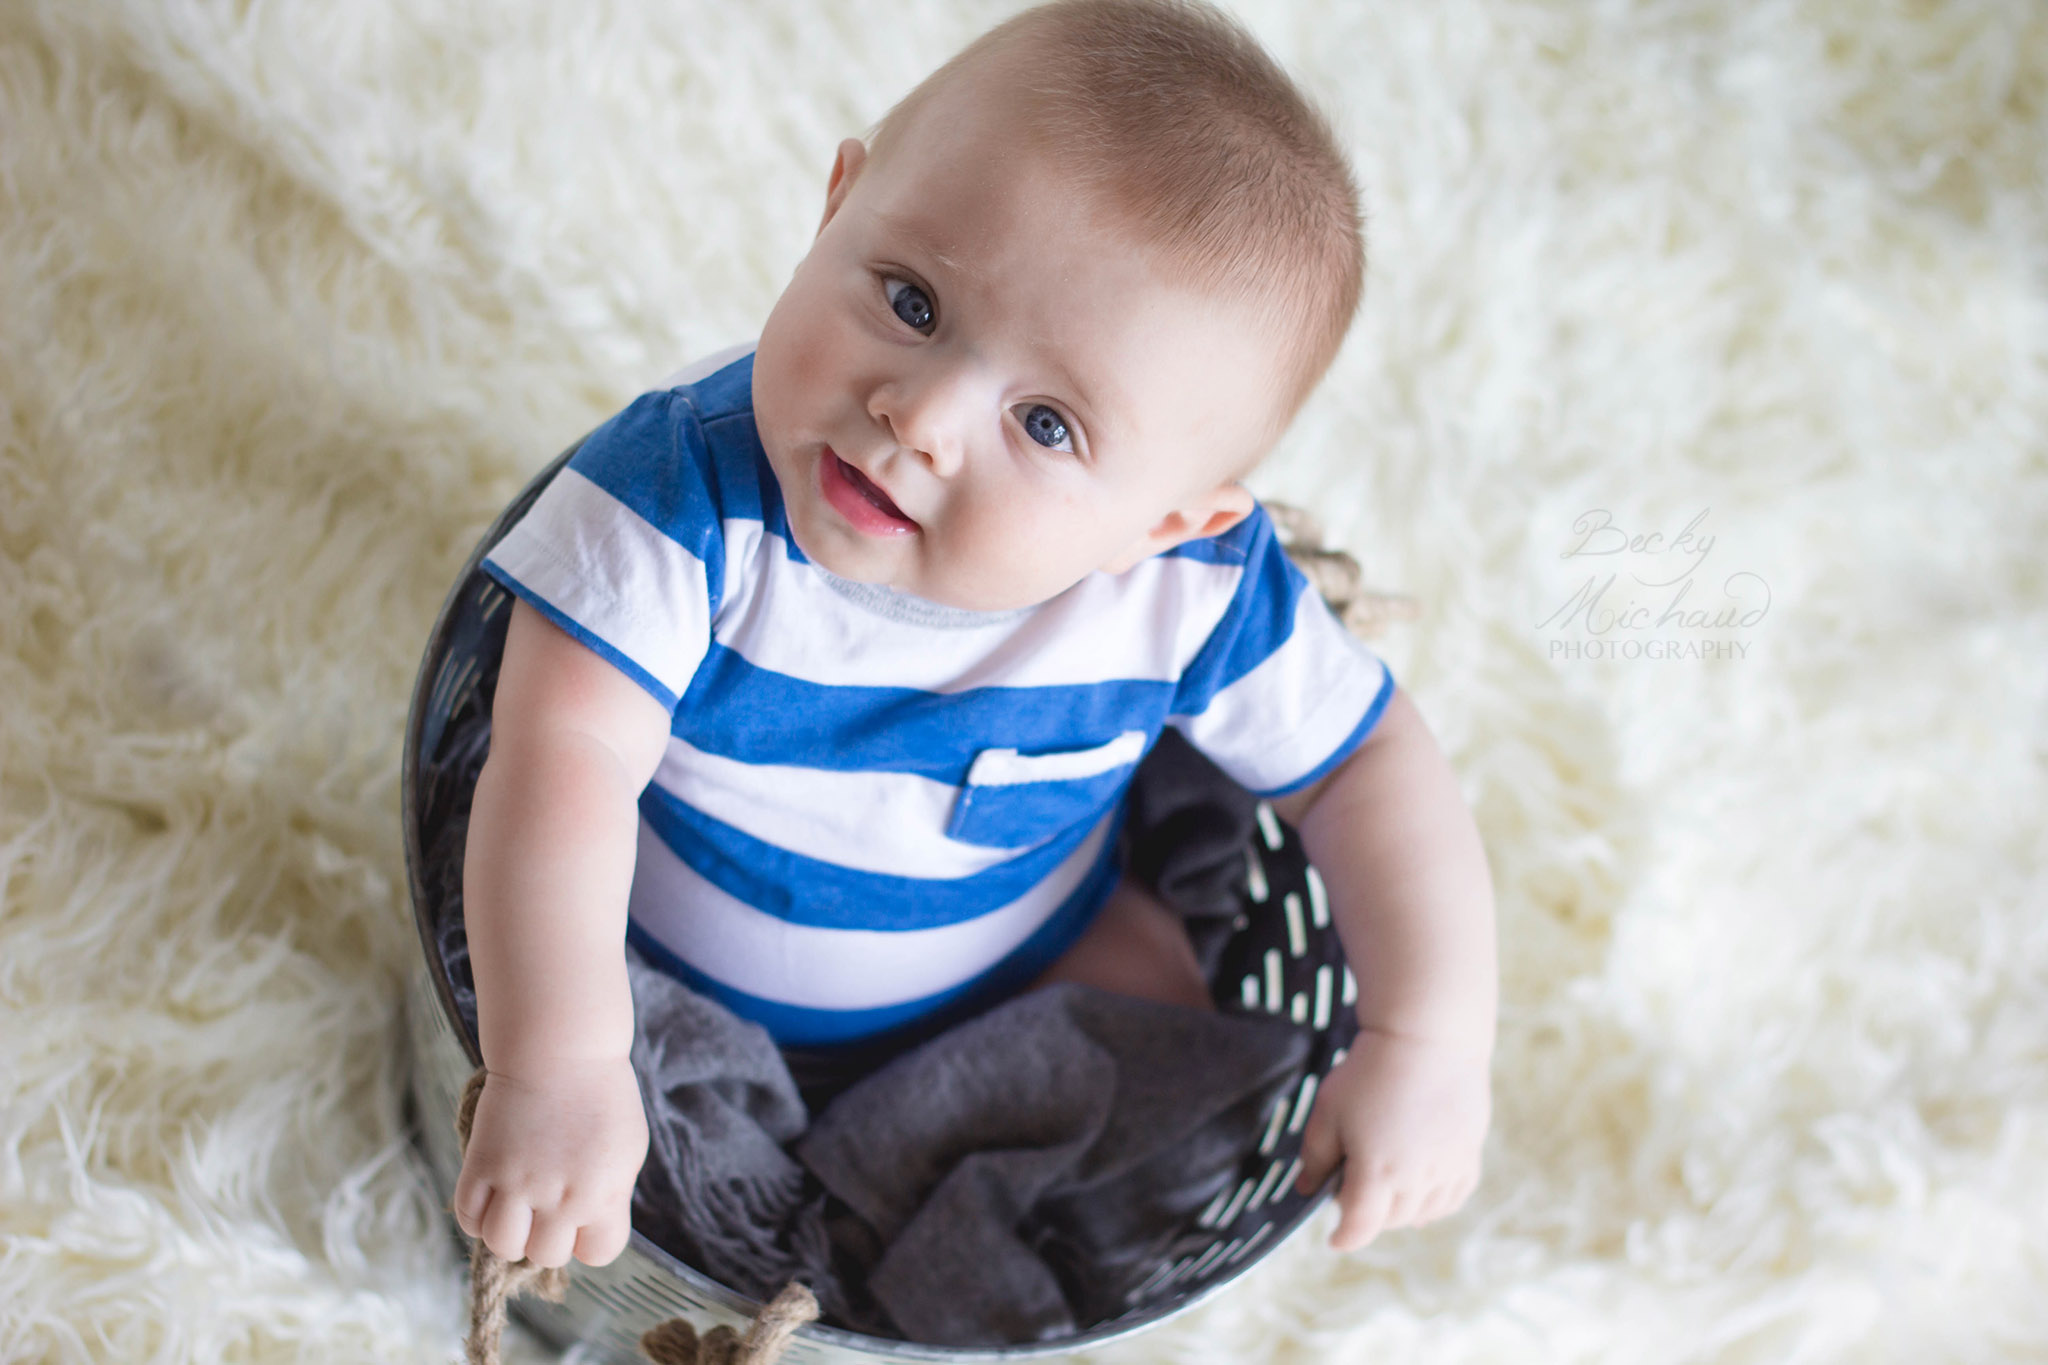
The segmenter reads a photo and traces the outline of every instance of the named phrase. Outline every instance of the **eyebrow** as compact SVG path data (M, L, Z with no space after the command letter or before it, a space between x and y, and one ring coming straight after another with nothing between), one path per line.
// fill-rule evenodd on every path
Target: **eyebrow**
M977 282L986 279L986 272L947 253L936 239L914 220L884 211L876 211L876 218L887 230L906 239L921 251L952 272Z

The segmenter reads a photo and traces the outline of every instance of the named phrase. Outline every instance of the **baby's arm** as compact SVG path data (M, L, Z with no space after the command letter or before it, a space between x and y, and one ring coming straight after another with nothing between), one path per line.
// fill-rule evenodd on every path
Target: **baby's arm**
M635 1019L623 949L628 894L636 856L637 802L667 747L670 717L651 695L521 601L513 607L493 709L491 747L476 788L464 864L464 908L486 1073L452 1204L460 1227L507 1261L609 1263L630 1237L630 1195L649 1144L643 1106L629 1058Z
M1397 689L1371 735L1345 762L1315 786L1272 803L1300 832L1309 858L1324 880L1335 925L1357 980L1360 1031L1344 1061L1325 1078L1305 1130L1298 1190L1317 1189L1342 1157L1341 1218L1330 1244L1341 1251L1365 1245L1383 1229L1421 1224L1455 1211L1476 1186L1490 1110L1490 1068L1497 1000L1494 900L1484 849L1453 772L1406 693Z

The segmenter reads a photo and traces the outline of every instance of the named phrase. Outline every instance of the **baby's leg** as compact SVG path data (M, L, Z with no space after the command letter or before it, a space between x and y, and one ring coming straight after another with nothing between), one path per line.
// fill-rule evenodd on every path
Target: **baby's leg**
M1126 876L1080 939L1025 989L1030 990L1062 981L1073 981L1120 994L1203 1009L1214 1009L1207 985L1180 916Z

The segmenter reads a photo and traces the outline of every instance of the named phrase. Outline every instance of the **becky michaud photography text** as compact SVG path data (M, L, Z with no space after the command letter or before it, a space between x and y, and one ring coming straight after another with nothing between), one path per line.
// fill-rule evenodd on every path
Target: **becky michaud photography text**
M1771 591L1762 576L1744 569L1725 573L1715 587L1702 571L1714 551L1716 537L1703 528L1711 509L1702 509L1671 536L1658 529L1639 530L1619 524L1609 509L1596 508L1579 515L1572 524L1572 540L1558 558L1583 562L1585 577L1574 580L1562 602L1536 625L1554 633L1547 648L1551 659L1729 660L1746 658L1751 641L1738 635L1762 622L1771 605Z

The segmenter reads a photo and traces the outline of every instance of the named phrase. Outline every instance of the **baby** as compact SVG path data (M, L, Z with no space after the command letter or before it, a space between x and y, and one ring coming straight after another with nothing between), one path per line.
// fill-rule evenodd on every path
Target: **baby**
M1356 190L1328 128L1253 40L1213 10L1162 0L1065 0L1017 15L964 50L833 160L818 234L752 347L714 357L600 426L485 563L516 596L466 850L465 908L486 1073L453 1203L459 1225L508 1261L608 1263L622 1251L648 1133L629 1053L635 1025L622 942L793 1047L849 1044L1061 980L1205 1010L1209 995L1179 917L1119 873L1115 853L1124 795L1137 761L1168 723L1300 830L1358 982L1356 1042L1320 1090L1306 1129L1299 1189L1312 1192L1343 1162L1336 1249L1450 1214L1475 1188L1488 1118L1496 991L1492 891L1480 839L1446 760L1381 661L1346 633L1281 552L1266 514L1238 482L1275 443L1331 362L1360 299L1365 256Z

